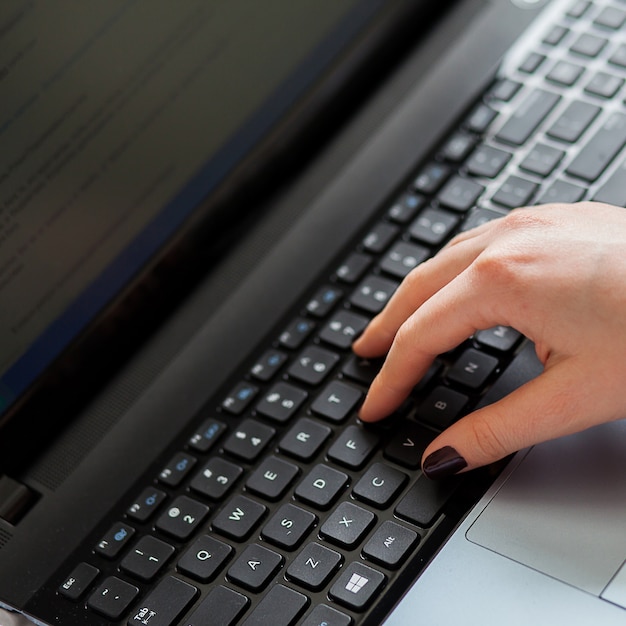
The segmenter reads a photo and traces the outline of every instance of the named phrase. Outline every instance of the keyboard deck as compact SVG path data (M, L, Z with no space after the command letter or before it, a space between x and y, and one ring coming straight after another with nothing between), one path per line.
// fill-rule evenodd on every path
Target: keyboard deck
M130 490L127 498L35 598L30 608L54 624L122 624L155 626L216 624L338 626L379 622L496 475L494 467L437 483L424 478L420 470L421 453L436 434L477 406L492 402L540 371L531 345L515 330L503 326L481 331L456 349L439 357L405 404L386 421L365 427L355 414L380 363L360 360L351 353L351 343L386 303L404 276L456 234L522 205L593 199L626 207L626 36L626 1L569 1L550 25L531 31L504 63L497 79L424 163L390 197L376 222L367 226L311 290L307 298L250 357L220 396L210 401L163 461Z

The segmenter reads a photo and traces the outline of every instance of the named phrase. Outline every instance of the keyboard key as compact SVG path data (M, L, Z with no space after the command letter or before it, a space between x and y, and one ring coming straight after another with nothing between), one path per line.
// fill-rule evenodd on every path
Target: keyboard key
M476 341L482 345L502 352L506 352L512 349L520 339L522 335L516 330L510 327L500 325L491 328L478 331L475 335Z
M453 176L445 185L438 195L437 199L441 206L451 209L458 212L465 212L474 207L478 199L485 190L485 187L470 179L459 176Z
M597 191L593 198L596 201L611 204L622 207L626 207L626 160L613 173L609 178Z
M301 626L350 626L352 623L352 618L347 615L336 610L324 604L316 605L312 611L301 624Z
M499 80L493 88L488 93L489 98L506 102L510 101L522 87L521 83L505 78Z
M346 349L350 347L354 341L366 327L369 322L369 318L344 310L340 310L331 316L329 320L320 333L319 337L323 341L335 347Z
M466 128L471 131L478 134L482 134L486 131L497 116L497 112L487 105L480 103L473 111L468 118L465 123Z
M552 173L555 168L565 155L564 151L540 143L533 147L533 148L521 162L519 167L526 171L540 176L545 177Z
M348 476L342 472L329 467L323 464L318 464L312 469L297 487L295 491L295 496L299 499L318 508L323 509L328 508L331 504L343 490L348 483Z
M449 166L437 163L432 163L422 169L414 181L413 186L418 193L429 194L435 193L443 184L451 174L451 170Z
M423 528L429 528L434 522L446 503L450 500L453 494L462 482L456 477L442 481L433 481L422 475L402 499L395 510L396 515Z
M190 484L190 488L194 491L204 496L216 501L222 499L233 487L239 477L243 472L243 469L239 466L227 461L220 457L212 457L194 477Z
M87 590L100 572L95 566L82 562L73 569L71 573L58 588L59 593L70 600L75 601L79 599Z
M163 484L174 487L179 485L191 470L196 462L195 457L182 452L176 454L163 469L158 476L158 480Z
M267 510L265 506L242 495L236 495L224 506L216 518L212 521L212 528L220 534L238 540L243 540L248 536L261 520Z
M312 513L289 503L283 505L275 514L265 526L262 531L262 537L267 541L285 549L290 550L296 548L314 526L317 520L316 516Z
M613 113L582 149L566 170L568 174L589 182L595 181L605 170L626 143L626 115L619 113Z
M601 110L598 106L589 103L578 101L573 101L565 110L548 130L547 133L552 138L569 143L573 143L577 141L595 119Z
M298 467L274 456L271 456L264 460L248 479L246 483L246 488L250 491L268 500L276 500L281 497L299 472Z
M176 623L178 618L190 604L199 592L195 587L172 576L168 576L159 582L156 588L150 592L137 609L133 612L133 616L127 622L127 626L134 626L148 623L152 626L172 626Z
M394 428L392 437L384 451L384 456L388 459L409 468L415 469L420 467L422 455L426 448L434 438L435 434L430 430L416 423L407 421L402 421Z
M283 346L290 349L295 349L299 348L315 329L315 324L313 321L302 318L297 318L279 335L279 343Z
M405 527L395 522L389 520L382 523L372 537L366 544L363 549L363 555L367 558L389 568L397 568L407 557L410 552L421 538L416 532Z
M399 242L393 246L391 250L384 257L380 264L381 269L395 278L402 279L413 269L425 260L430 256L430 250L424 247L404 242Z
M115 558L128 543L131 538L135 533L135 529L123 523L115 523L96 545L95 550L100 555L110 559Z
M417 415L420 420L441 430L443 430L460 418L468 400L467 396L449 388L442 386L438 386L421 402L417 408Z
M118 620L124 612L126 612L129 606L139 592L138 588L114 576L110 576L104 580L88 599L87 606L91 609L103 615L110 620Z
M592 58L597 57L607 44L608 40L605 38L589 33L582 33L572 45L569 50L576 54Z
M233 553L234 549L230 546L214 538L207 535L203 535L196 540L181 557L177 564L178 570L191 577L201 582L206 583L213 579Z
M305 391L285 382L279 382L269 390L256 407L257 412L277 422L283 423L289 420L296 412L306 399L308 395ZM324 368L328 367L327 364L321 363L319 367ZM309 361L309 367L315 367ZM302 365L301 370L306 369ZM301 357L303 359L310 357Z
M266 594L260 602L243 623L243 626L291 626L305 610L309 603L309 599L304 595L281 584L277 584Z
M318 318L325 317L334 307L341 298L343 294L342 290L332 287L326 286L318 291L309 301L306 306L307 312L311 315Z
M578 19L582 17L588 10L591 7L592 3L590 0L575 0L570 7L567 12L567 16L568 16L574 19Z
M372 261L371 257L367 255L359 253L353 253L340 265L336 272L337 277L344 282L352 284L357 282L365 273L369 267Z
M376 518L372 512L362 508L350 502L341 502L320 528L320 535L330 541L342 547L351 548L360 542L372 524L375 522Z
M398 286L397 282L376 276L370 275L363 280L353 293L350 299L351 304L357 307L374 314L379 313L384 307Z
M175 551L174 547L154 537L148 535L141 538L134 547L121 562L120 566L122 570L144 581L148 581L155 577Z
M407 480L407 475L392 467L383 463L375 463L367 469L366 473L362 476L353 489L353 495L357 498L379 508L386 508L396 496Z
M460 221L460 217L449 212L437 209L426 208L412 224L409 230L411 237L428 245L440 245L449 237Z
M609 60L609 63L622 68L626 68L626 44L621 44L613 54Z
M190 536L203 521L209 512L209 507L193 499L186 496L179 496L174 500L172 504L158 519L156 523L157 529L178 539L185 539Z
M328 384L325 388L319 395L311 406L311 411L333 422L341 422L349 415L360 402L363 395L361 391L352 386L342 382L335 380Z
M543 63L546 59L546 56L535 52L530 52L525 59L519 67L519 71L530 74L534 73Z
M257 544L248 545L236 562L232 565L228 571L228 577L237 584L252 591L259 591L264 588L282 564L282 556L277 553L270 550Z
M254 461L261 453L269 443L275 433L274 429L251 419L246 419L239 426L229 437L224 444L224 450L233 455L249 462Z
M554 25L548 32L543 39L543 43L553 46L557 46L564 38L570 31L563 26L559 25Z
M396 202L392 205L387 214L390 220L400 224L406 224L412 220L418 211L424 204L424 199L421 195L409 192L405 194Z
M455 163L460 163L464 161L475 146L477 141L476 137L474 135L464 132L459 132L455 134L447 141L442 150L442 156L448 161Z
M232 389L222 403L222 408L234 415L240 415L250 404L260 389L251 383L241 382Z
M502 170L512 157L512 153L487 145L482 145L477 148L465 165L470 175L491 178L495 178Z
M498 140L514 145L523 145L552 110L560 99L558 95L552 93L541 89L534 89L515 111L511 117L504 124L496 136Z
M263 354L251 369L251 375L262 382L267 382L275 376L286 361L288 357L285 353L277 350L270 350Z
M309 346L302 351L294 361L288 372L289 376L295 379L310 385L316 385L320 383L329 375L333 368L339 360L339 356L335 353L315 346Z
M135 501L127 510L127 515L133 519L142 522L147 521L167 497L166 493L160 490L149 487L142 491L140 495Z
M544 191L536 200L536 204L542 204L558 202L567 203L572 203L580 201L584 196L586 192L584 188L562 180L557 180Z
M527 206L540 185L517 176L509 176L492 198L493 202L511 209L513 208Z
M331 588L329 594L332 599L345 606L356 611L362 611L371 603L383 586L385 581L385 577L382 573L367 566L359 562L354 562L349 564Z
M470 348L461 355L452 366L447 375L447 380L461 384L472 389L480 389L497 368L499 364L498 359L474 349Z
M347 360L342 369L342 374L350 379L365 385L369 386L374 379L383 364L383 359L364 359L353 355Z
M308 418L301 418L282 439L279 445L280 451L294 457L306 461L311 460L318 452L332 433L331 429L327 426L318 423Z
M288 568L286 573L288 578L309 589L318 590L327 584L329 580L341 563L343 559L341 555L333 550L317 543L309 543L293 561Z
M592 95L607 99L613 98L622 87L624 84L624 79L609 73L603 72L597 72L585 87L585 92Z
M374 254L380 254L385 250L398 235L400 231L397 226L384 222L379 222L372 228L364 238L361 243L365 251Z
M328 457L332 460L340 464L353 469L357 469L363 466L375 450L379 442L379 436L372 431L356 425L351 425L342 430L338 437L328 450Z
M189 618L181 622L181 626L203 626L206 624L218 624L221 626L231 626L236 623L239 617L243 614L249 603L249 599L245 596L231 589L220 585L211 589L207 596Z
M584 67L567 61L559 61L546 76L546 79L559 85L570 86L574 85L584 72Z
M199 429L191 436L188 442L188 445L195 450L201 452L206 452L212 448L212 447L226 429L225 424L213 418L209 418L203 422Z
M626 9L622 9L615 7L608 6L603 8L599 15L594 19L594 24L601 27L612 30L620 30L626 22Z
M460 229L460 232L465 232L473 228L474 228L498 218L502 217L506 214L499 210L492 209L488 208L478 207L471 211L465 219Z

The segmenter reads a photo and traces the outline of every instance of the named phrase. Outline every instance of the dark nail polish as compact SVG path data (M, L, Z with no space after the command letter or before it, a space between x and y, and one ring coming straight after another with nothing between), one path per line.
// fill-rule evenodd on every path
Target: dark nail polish
M443 478L454 474L467 467L467 463L463 457L459 455L455 449L449 446L446 446L430 454L425 460L423 464L423 471L428 478L435 479Z

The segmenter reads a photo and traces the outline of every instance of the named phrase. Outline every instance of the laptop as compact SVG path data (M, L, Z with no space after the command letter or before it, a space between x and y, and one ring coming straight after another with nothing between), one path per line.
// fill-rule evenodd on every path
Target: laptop
M624 623L626 619L626 509L620 490L626 475L623 423L610 424L528 449L494 466L435 483L420 472L421 452L436 433L478 406L493 402L542 371L532 345L513 328L486 328L437 360L402 408L379 425L360 424L356 412L379 363L358 360L350 344L410 270L456 234L522 205L595 199L626 207L626 4L621 0L449 0L229 3L122 1L71 7L23 2L2 5L0 271L0 623L120 625L283 624L431 624Z

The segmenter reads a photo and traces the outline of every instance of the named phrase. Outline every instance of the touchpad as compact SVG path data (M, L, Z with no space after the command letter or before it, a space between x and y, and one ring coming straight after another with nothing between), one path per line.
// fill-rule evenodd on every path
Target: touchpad
M598 596L626 559L626 423L618 422L597 427L586 432L536 446L529 452L467 532L469 540L534 569Z

